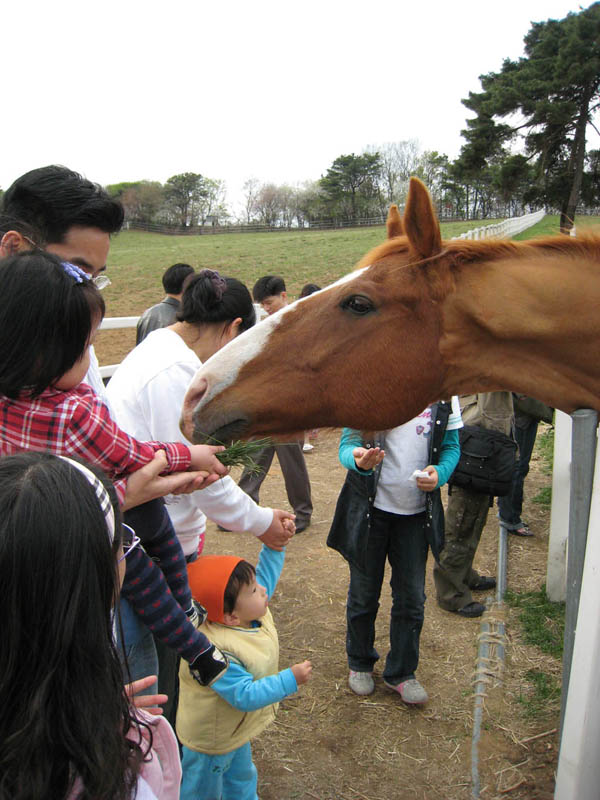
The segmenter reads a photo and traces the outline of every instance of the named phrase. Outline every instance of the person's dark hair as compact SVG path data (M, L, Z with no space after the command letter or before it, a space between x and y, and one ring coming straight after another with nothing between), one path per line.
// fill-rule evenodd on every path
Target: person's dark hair
M102 296L91 280L84 279L79 283L65 271L59 258L43 251L32 251L10 256L0 262L0 393L14 399L23 393L34 398L52 385L84 355L94 323L104 315L105 307Z
M74 226L95 227L109 234L118 232L123 225L124 211L121 202L111 197L101 186L90 181L79 174L63 166L52 165L32 170L16 179L3 195L3 211L28 224L38 231L45 243L61 243L69 229Z
M299 295L299 298L303 298L308 296L315 292L320 291L321 287L316 284L312 283L308 283L303 286Z
M105 519L92 485L72 464L52 454L29 452L0 458L0 612L3 621L0 669L0 800L21 800L46 797L63 800L71 795L76 779L83 785L82 799L129 800L133 794L144 753L140 739L133 743L124 736L133 723L113 636L112 606L118 587L115 555L121 539L121 516L113 487L97 468L91 468L109 491L115 515L115 541L111 543Z
M194 269L190 265L183 263L177 263L167 268L162 277L162 283L164 290L167 294L180 294L185 280L188 276L194 273Z
M9 231L16 231L26 238L37 247L43 247L45 243L40 233L28 224L10 214L0 213L0 239Z
M228 324L236 318L241 318L239 329L240 333L252 327L256 320L256 314L249 291L244 284L235 278L224 277L212 270L203 270L188 277L184 283L180 309L176 314L178 321L194 324Z
M282 277L269 275L260 278L254 285L252 293L254 301L260 303L267 297L280 294L286 290L286 286Z
M251 584L256 574L255 567L247 561L239 561L231 574L224 593L224 601L223 608L224 612L229 614L233 613L237 600L240 591L243 586Z

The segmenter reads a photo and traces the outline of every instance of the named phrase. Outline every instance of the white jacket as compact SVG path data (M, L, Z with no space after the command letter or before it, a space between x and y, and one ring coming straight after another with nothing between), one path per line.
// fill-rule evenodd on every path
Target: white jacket
M178 334L166 327L150 333L121 363L107 386L107 395L117 423L129 434L142 441L179 441L189 444L178 427L186 389L202 363ZM273 510L260 507L228 476L208 487L187 495L168 495L165 499L168 511L186 556L196 551L204 533L207 516L225 528L262 535L273 521Z

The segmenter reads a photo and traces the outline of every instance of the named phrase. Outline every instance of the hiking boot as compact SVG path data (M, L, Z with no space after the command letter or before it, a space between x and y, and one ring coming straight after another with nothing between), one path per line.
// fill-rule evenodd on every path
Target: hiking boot
M480 576L475 584L470 586L471 591L484 591L496 588L496 578L492 576Z
M375 689L375 685L371 672L363 672L351 670L349 672L348 685L353 692L358 695L369 695L373 693Z
M417 679L412 678L395 685L384 681L386 686L399 694L404 703L408 705L421 705L427 702L429 698L427 692Z
M486 606L483 604L475 601L468 604L462 608L455 610L455 613L465 617L472 618L478 617L482 615L486 610Z

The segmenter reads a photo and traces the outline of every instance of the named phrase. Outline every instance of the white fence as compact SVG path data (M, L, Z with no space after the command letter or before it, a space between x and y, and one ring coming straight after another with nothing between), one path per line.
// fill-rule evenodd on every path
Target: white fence
M457 239L470 239L475 240L487 238L509 238L516 235L538 223L547 214L543 209L523 216L510 218L503 221L503 222L472 229L460 235L452 238Z
M106 318L101 321L100 330L109 330L131 328L136 328L140 316L130 316L126 317ZM113 375L119 364L113 364L100 367L100 372L102 379L106 381ZM256 313L257 322L266 314L260 305L255 303L254 305Z

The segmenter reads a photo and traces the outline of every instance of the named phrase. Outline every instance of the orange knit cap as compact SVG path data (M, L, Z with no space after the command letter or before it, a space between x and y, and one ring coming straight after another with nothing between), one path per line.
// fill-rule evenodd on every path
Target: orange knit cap
M238 563L245 560L237 556L217 555L204 555L188 565L188 576L190 588L193 598L207 609L208 621L224 623L224 593L231 575Z

